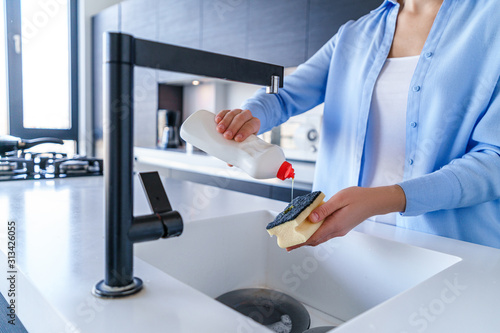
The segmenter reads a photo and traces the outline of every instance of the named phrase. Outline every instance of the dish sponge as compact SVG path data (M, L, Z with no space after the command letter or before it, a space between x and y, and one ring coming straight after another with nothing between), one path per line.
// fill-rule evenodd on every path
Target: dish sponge
M274 221L268 224L266 228L268 233L277 236L277 242L279 247L284 248L292 246L306 242L322 224L323 220L314 224L308 220L309 214L317 207L323 204L325 196L321 191L316 191L305 195L297 197L286 207L284 211L277 215Z

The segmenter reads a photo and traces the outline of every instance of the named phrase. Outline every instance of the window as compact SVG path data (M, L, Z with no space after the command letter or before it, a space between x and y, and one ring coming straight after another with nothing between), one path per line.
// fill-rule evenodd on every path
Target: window
M11 135L27 138L49 136L71 141L75 153L78 136L78 114L77 43L76 0L0 0L5 2L5 9L7 16L6 24L8 76L8 101L9 131Z
M6 135L8 132L7 100L6 77L7 73L6 68L6 56L5 42L6 44L5 35L5 11L4 0L0 0L0 135Z

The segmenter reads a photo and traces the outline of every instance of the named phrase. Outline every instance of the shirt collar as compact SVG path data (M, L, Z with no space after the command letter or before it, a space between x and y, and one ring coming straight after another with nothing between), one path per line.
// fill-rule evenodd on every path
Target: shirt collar
M398 5L398 1L396 0L385 0L384 3L384 4L391 3L395 5Z

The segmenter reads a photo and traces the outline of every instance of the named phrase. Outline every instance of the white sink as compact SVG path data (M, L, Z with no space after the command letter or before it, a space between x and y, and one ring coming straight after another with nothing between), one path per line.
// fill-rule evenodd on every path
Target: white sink
M398 294L413 287L462 259L447 254L379 238L354 231L344 237L331 240L317 247L305 247L288 253L276 245L276 238L270 238L265 229L266 224L274 219L274 214L268 211L257 211L252 213L189 222L185 224L184 231L181 237L135 245L136 256L183 282L214 298L231 290L252 287L263 287L282 291L303 303L315 316L325 318L321 324L332 323L336 320L347 321ZM312 315L312 328L315 320Z

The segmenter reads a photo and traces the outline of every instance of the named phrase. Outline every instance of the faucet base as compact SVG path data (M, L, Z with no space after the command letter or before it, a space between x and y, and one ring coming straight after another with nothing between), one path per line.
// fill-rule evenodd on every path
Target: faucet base
M102 280L95 285L92 291L93 295L97 297L106 298L116 298L128 296L136 293L140 291L143 287L143 283L141 279L134 277L132 283L126 286L122 287L112 287L105 284L104 280Z

